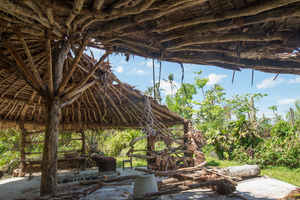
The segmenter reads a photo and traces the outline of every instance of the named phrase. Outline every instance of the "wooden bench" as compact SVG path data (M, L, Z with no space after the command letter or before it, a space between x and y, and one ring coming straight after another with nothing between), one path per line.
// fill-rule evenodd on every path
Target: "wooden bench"
M72 164L76 164L77 168L77 173L79 173L79 168L81 164L82 170L85 170L86 164L86 157L76 157L74 158L59 158L57 159L57 163L58 165L63 164L68 164L66 165ZM31 180L33 178L32 174L33 174L32 170L35 164L41 166L42 162L42 160L28 159L29 160L21 161L22 162L30 167L29 174L29 179L27 180Z

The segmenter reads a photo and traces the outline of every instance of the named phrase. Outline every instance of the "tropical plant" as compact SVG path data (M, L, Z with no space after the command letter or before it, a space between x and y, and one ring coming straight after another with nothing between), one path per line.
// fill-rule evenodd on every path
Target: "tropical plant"
M166 103L171 110L172 110L183 117L187 119L191 119L193 115L193 107L194 105L192 101L193 100L193 96L197 94L197 92L196 87L192 84L184 83L186 84L182 84L181 86L174 95L167 95L166 99Z
M176 89L176 85L174 83L175 77L173 73L171 73L168 75L168 79L162 79L165 81L169 83L170 85L171 91L171 95L173 95L173 91Z

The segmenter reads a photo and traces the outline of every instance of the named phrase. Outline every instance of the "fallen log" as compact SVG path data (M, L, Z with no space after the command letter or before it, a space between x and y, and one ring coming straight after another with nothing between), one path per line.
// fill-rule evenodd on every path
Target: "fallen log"
M230 194L236 190L236 188L234 184L230 181L226 179L221 179L223 180L217 180L209 181L202 183L193 184L185 186L181 186L177 188L153 193L148 193L144 195L133 198L135 200L141 200L153 197L158 196L169 194L177 193L183 191L193 189L207 187L215 187L215 191L217 192L221 192L221 194Z
M133 180L132 182L128 182L116 183L103 183L103 186L119 186L128 185L132 185L133 184Z
M217 172L221 173L225 173L225 174L230 176L245 177L249 177L256 176L260 174L260 167L257 165L245 165L241 166L234 166L223 168Z
M162 180L158 181L157 180L157 184L158 186L166 184L179 182L179 180L175 178L169 178L167 179Z
M193 171L199 170L201 168L208 163L205 160L204 162L194 167L181 168L181 169L174 170L163 172L161 171L149 170L141 168L135 168L135 170L140 171L146 172L161 176L161 175L168 174L186 173Z
M92 193L93 192L99 189L104 185L100 183L97 185L92 187L85 190L84 191L84 196L85 196Z
M123 176L107 179L101 179L91 180L79 182L80 185L89 185L98 184L102 182L105 183L103 182L107 183L112 182L117 182L130 179L134 179L135 177L135 175L131 175L129 176Z
M221 176L227 179L229 179L237 181L241 181L243 179L240 177L234 177L225 175L221 173L216 172L213 170L204 168L205 171L215 174L219 176Z

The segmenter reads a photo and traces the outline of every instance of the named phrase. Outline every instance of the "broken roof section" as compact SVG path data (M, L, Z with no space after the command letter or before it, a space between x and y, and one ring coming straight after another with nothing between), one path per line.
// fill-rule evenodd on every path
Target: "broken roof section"
M225 1L219 0L125 0L121 1L113 0L80 0L62 1L56 0L48 1L32 0L24 1L2 0L0 4L1 31L14 33L19 32L23 33L25 41L43 42L45 28L50 30L51 39L62 40L74 32L82 37L87 31L94 39L88 42L88 46L130 54L173 62L188 63L211 65L233 70L248 68L265 72L278 73L300 74L299 59L298 52L300 20L300 0L229 0Z
M134 89L134 87L122 82L111 72L109 63L105 62L94 74L94 79L99 80L83 92L77 92L81 96L73 100L67 100L62 105L62 109L60 126L60 130L98 129L109 129L144 128L147 124L147 119L144 113L146 108L150 103L151 113L155 119L167 126L183 123L183 119L165 106L159 104L151 97L143 94L138 90ZM10 67L0 66L0 129L11 128L15 128L20 122L24 123L26 129L33 130L45 129L46 107L47 98L45 99L27 83L21 78L17 71ZM70 84L68 84L68 88L83 79L85 74L96 62L94 59L84 54L82 58L80 66L76 68L71 78ZM73 59L70 51L65 62L66 68L71 63ZM46 70L42 64L39 68L39 74ZM87 85L93 84L93 81L87 83Z

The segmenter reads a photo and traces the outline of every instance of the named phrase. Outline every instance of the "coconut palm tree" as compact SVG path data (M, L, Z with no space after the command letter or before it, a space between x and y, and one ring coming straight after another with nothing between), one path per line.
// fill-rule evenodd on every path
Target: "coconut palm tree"
M169 83L171 88L171 92L173 96L173 91L177 88L174 82L175 78L174 74L172 73L170 73L167 80L166 79L162 79L165 81Z

